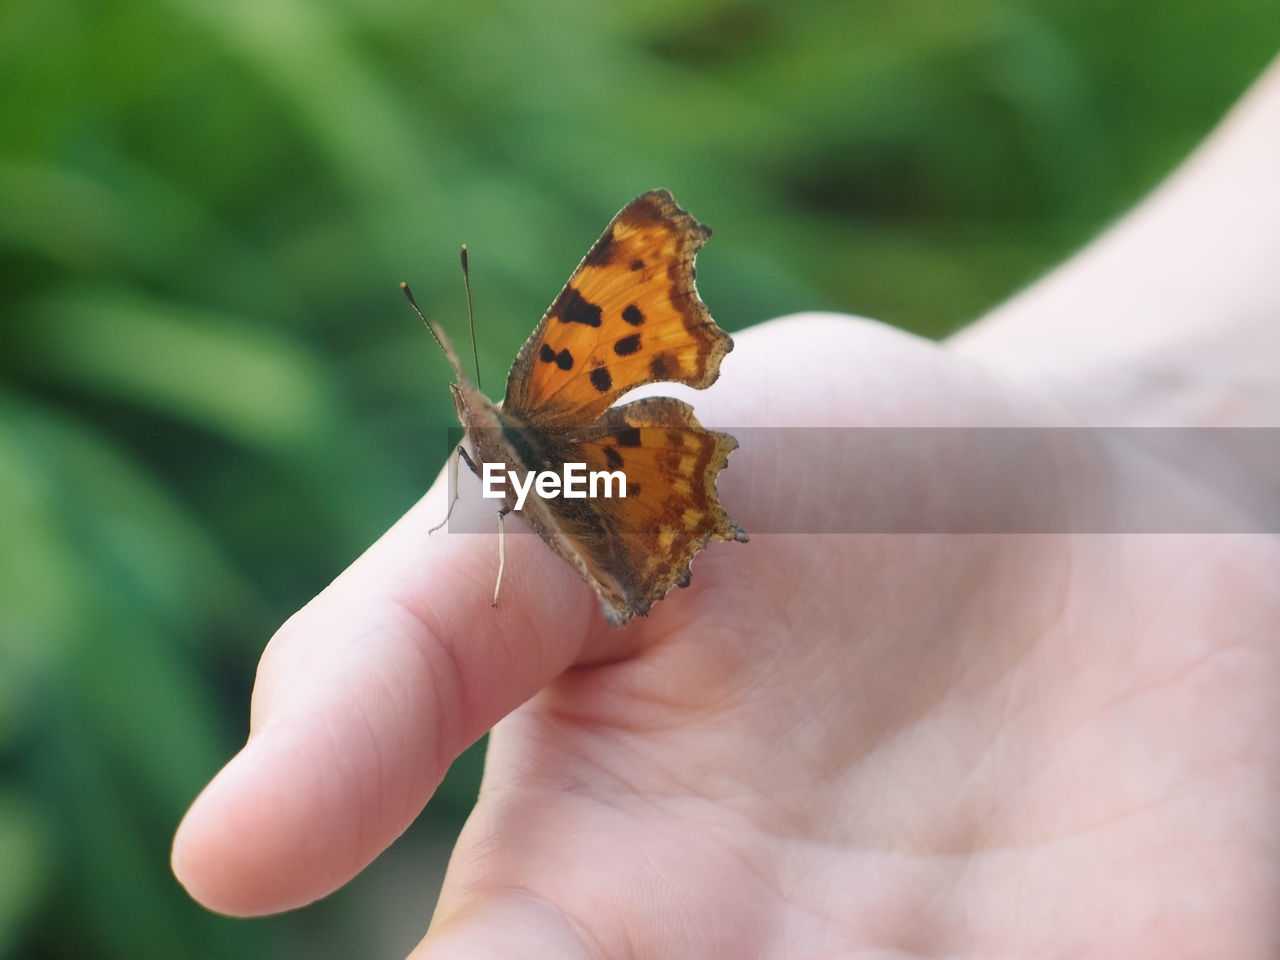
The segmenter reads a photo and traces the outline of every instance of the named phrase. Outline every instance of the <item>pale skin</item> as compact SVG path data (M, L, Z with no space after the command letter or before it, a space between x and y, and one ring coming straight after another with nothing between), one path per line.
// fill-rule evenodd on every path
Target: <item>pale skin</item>
M695 561L693 583L620 632L604 624L591 591L534 536L509 536L502 600L493 608L494 538L426 533L445 514L447 490L441 483L269 642L256 679L250 740L197 799L174 840L174 871L196 899L219 912L249 915L289 909L326 895L357 873L412 821L462 748L493 729L482 793L457 847L416 960L531 958L1161 957L1275 957L1280 951L1280 540L1274 535L755 535L749 544L714 544ZM1078 256L952 340L936 345L864 320L810 314L741 332L716 387L696 397L700 420L714 425L1280 425L1280 67L1274 65L1199 151L1162 188ZM779 528L810 511L837 512L872 465L788 462L742 447L719 482L726 507ZM1280 497L1280 476L1260 477L1272 497Z

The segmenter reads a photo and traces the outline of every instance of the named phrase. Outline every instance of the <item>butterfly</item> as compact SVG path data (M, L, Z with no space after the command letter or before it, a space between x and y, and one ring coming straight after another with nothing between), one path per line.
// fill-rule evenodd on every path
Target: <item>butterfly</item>
M624 475L625 498L540 496L531 488L519 511L530 527L596 591L604 618L616 627L645 614L675 586L689 585L692 558L712 540L746 542L747 536L720 506L714 481L738 443L731 435L702 428L688 403L664 396L613 405L623 394L646 382L671 381L705 389L717 379L722 358L733 348L732 338L715 323L695 289L695 255L712 231L678 206L668 190L653 190L634 198L608 223L516 356L501 404L495 404L468 379L444 333L427 320L453 368L452 395L474 457L461 445L457 451L479 477L484 464L498 465L515 487L530 474L584 463L587 471ZM517 508L516 493L509 486L498 516Z

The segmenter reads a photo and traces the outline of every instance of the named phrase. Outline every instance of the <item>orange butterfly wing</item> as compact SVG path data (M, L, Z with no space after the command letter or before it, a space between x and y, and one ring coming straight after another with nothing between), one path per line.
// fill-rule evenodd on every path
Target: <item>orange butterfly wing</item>
M732 339L714 323L695 288L694 257L711 231L678 206L667 190L655 190L639 196L620 211L585 257L518 354L509 376L503 410L540 430L586 425L601 416L622 394L639 385L655 381L677 381L702 389L716 380L722 358L732 347Z
M522 479L531 471L583 464L587 473L621 473L626 479L626 496L528 496L521 511L528 524L596 590L605 617L616 626L645 613L675 585L688 585L692 558L711 540L747 540L745 533L721 508L714 483L737 444L731 436L702 428L689 405L671 398L654 398L611 407L625 391L652 381L673 381L704 389L717 379L722 358L732 349L732 339L714 323L695 288L694 256L711 231L678 206L668 191L655 190L635 198L611 221L521 349L510 371L504 402L499 409L468 382L456 364L455 402L479 460L499 463ZM516 509L509 494L503 509Z
M614 485L611 498L541 500L573 561L595 587L607 618L618 626L632 615L643 615L675 585L688 585L692 558L711 540L747 541L747 536L720 506L714 481L738 443L731 436L702 428L689 405L675 398L647 398L613 408L588 427L552 441L555 461L585 463L587 475L597 471L623 474L626 485L626 498L618 498L620 486Z

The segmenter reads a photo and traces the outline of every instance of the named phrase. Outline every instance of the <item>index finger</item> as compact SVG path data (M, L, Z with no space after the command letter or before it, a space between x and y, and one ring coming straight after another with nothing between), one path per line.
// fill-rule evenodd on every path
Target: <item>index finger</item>
M172 856L174 872L195 899L218 912L244 915L274 912L306 904L344 884L405 830L435 790L451 762L466 747L575 660L591 634L605 629L592 596L565 564L547 562L545 548L534 536L508 536L504 593L499 607L490 605L498 558L492 536L427 534L446 515L446 484L439 479L430 492L326 589L281 627L264 652L255 682L250 739L197 798L176 833Z

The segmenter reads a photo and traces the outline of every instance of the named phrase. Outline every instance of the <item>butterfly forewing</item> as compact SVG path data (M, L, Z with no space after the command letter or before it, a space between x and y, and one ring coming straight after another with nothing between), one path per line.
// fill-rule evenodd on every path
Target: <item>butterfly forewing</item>
M534 427L567 429L592 423L624 393L643 383L676 380L702 389L718 377L720 361L733 346L730 337L714 323L695 288L694 257L711 231L678 206L668 191L658 190L641 195L621 210L588 253L521 350L511 370L503 409Z

